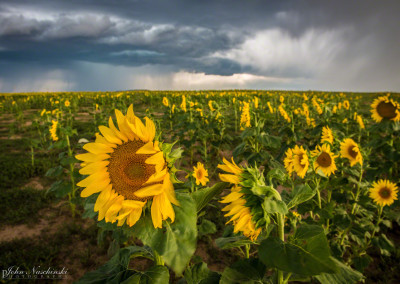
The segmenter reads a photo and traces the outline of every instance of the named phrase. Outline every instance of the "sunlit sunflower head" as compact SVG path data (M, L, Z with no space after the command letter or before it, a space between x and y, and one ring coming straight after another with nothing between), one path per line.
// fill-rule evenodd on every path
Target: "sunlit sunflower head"
M168 107L169 106L169 102L167 97L163 97L163 101L162 102L164 106Z
M195 178L196 182L197 185L202 184L200 185L205 186L209 180L208 177L208 172L204 167L204 166L201 162L197 162L197 167L194 166L193 169L194 167L193 177Z
M325 176L329 176L337 170L336 163L335 165L335 160L336 156L332 153L330 149L330 145L326 144L321 145L323 146L318 145L315 150L311 152L312 156L316 158L314 162L314 170L317 171L321 170Z
M50 131L51 136L53 141L58 141L59 137L58 139L57 133L58 121L54 120L52 120L52 125L49 131Z
M231 203L224 207L221 211L229 211L223 216L230 218L227 224L232 222L234 226L234 233L242 232L245 236L253 240L257 239L258 236L261 232L261 228L256 229L256 225L252 219L252 215L249 207L246 206L246 200L243 193L241 193L241 187L235 184L231 189L231 193L222 198L221 203Z
M293 150L290 148L289 147L285 153L285 155L284 164L285 168L289 174L290 176L293 173L294 169L293 160L294 162L294 157Z
M327 142L331 144L332 146L334 138L332 131L328 126L324 127L323 126L321 140L321 144L325 142Z
M384 120L400 121L400 107L398 103L393 100L388 97L390 96L382 96L380 97L375 99L371 105L371 113L372 113L371 117L378 123Z
M305 174L306 174L309 167L309 161L307 153L307 152L301 145L300 147L296 145L294 149L293 150L293 167L295 172L296 172L299 177L304 178Z
M66 100L64 104L66 106L64 107L69 107L70 105L70 104L69 100Z
M346 100L343 102L343 106L347 111L350 107L350 104L348 100Z
M161 228L163 220L169 219L174 223L175 213L171 203L179 205L176 199L173 185L171 181L171 166L166 161L165 155L161 149L161 143L155 140L156 129L153 121L146 117L145 124L134 114L132 104L128 109L127 114L123 115L119 110L115 110L118 128L114 124L113 119L109 117L109 127L103 126L98 127L102 135L98 134L94 143L86 143L83 147L88 153L76 155L76 158L84 162L84 167L80 168L80 173L89 176L77 184L85 189L80 193L83 198L99 192L94 208L98 215L98 221L103 219L107 222L118 222L117 226L121 226L125 223L129 226L133 226L139 219L142 213L144 205L148 202L152 202L151 207L151 214L154 227Z
M394 201L398 199L397 197L398 187L393 183L387 180L380 179L378 182L374 182L369 190L369 195L373 200L374 202L382 207L386 205L390 206Z
M342 157L349 159L350 163L350 166L355 166L358 162L361 166L363 162L363 160L358 144L354 142L354 140L347 138L340 144L341 148L341 152L340 152Z
M362 116L358 115L356 119L359 125L360 130L361 129L365 129L365 127Z

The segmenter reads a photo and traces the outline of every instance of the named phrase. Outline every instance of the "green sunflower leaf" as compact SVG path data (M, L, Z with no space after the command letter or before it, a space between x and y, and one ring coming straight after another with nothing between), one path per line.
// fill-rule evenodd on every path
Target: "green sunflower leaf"
M150 214L147 215L140 219L136 225L131 229L135 234L144 244L149 246L160 254L165 262L177 275L181 275L191 258L196 248L197 238L197 214L195 201L188 194L178 193L177 192L176 197L180 204L180 206L174 206L175 215L176 215L174 223L167 222L163 222L163 229L155 229L152 222Z
M295 187L291 194L291 199L288 204L288 209L290 209L298 205L307 201L312 198L313 198L316 193L316 188L312 189L308 184L303 184Z
M194 200L196 204L197 212L200 212L213 198L221 193L228 185L228 183L223 182L219 182L214 185L214 186L206 188L200 189L195 192L191 195Z
M302 225L296 232L294 239L290 242L284 242L276 237L270 237L263 241L259 248L259 256L262 262L268 266L292 273L311 276L323 273L337 273L338 271L336 263L332 260L327 239L324 233L323 228L315 225Z

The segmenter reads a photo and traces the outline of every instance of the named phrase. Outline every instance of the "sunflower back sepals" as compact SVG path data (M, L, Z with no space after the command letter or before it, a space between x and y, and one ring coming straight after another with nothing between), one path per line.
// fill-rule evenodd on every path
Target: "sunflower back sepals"
M164 154L169 170L171 182L174 183L183 183L176 176L176 172L180 171L175 167L175 165L176 161L180 159L182 157L183 149L181 148L177 148L173 149L173 147L177 142L176 140L174 143L170 143L160 142L159 145L160 148Z

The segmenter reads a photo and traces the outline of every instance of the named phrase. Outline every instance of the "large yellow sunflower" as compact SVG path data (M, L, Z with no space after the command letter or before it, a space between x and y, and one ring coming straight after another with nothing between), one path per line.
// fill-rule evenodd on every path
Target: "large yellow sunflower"
M197 185L201 184L201 185L205 186L208 181L209 181L208 176L208 172L204 167L204 166L201 162L197 162L197 167L192 167L194 168L193 177L195 177L196 183Z
M358 144L353 140L349 138L348 138L341 142L341 156L347 158L350 162L350 166L353 166L358 163L363 164L363 160Z
M252 217L251 213L249 208L245 206L246 201L243 197L244 193L240 193L241 187L236 185L231 188L231 193L224 197L222 199L221 203L231 203L222 209L222 211L228 211L229 212L223 216L227 217L231 216L227 224L232 222L234 226L234 233L241 231L244 235L252 240L256 240L261 231L261 228L256 229Z
M176 199L173 185L170 179L169 169L166 164L163 152L159 148L158 141L154 141L156 129L153 121L146 117L145 124L134 114L132 105L130 105L125 117L119 110L115 110L119 130L116 128L111 117L109 119L109 127L103 126L98 127L102 135L97 134L96 142L85 144L83 148L89 153L76 155L76 158L84 162L80 173L89 176L76 185L84 187L81 196L85 197L100 192L96 202L94 210L99 212L98 218L100 222L103 218L107 222L118 222L118 226L122 226L126 221L127 225L132 226L139 220L144 206L148 201L152 201L151 210L152 221L155 228L161 228L163 220L169 219L174 223L175 213L171 204L180 205Z
M311 153L313 157L317 157L315 161L314 162L314 167L315 171L321 170L326 176L329 176L337 170L336 163L335 165L335 160L336 156L332 153L330 149L330 145L326 144L321 145L323 146L317 146L315 150L311 152Z
M382 121L384 119L386 119L394 121L400 121L400 107L398 103L389 98L388 94L387 96L382 96L374 100L372 104L371 105L371 113L372 113L371 117L378 123Z
M300 147L296 145L293 150L294 157L293 160L293 167L295 172L296 172L299 177L304 178L309 166L309 161L308 157L307 152L302 146Z
M334 138L332 132L332 130L328 127L323 127L322 132L321 140L321 144L325 142L327 142L331 144L333 144L333 140Z
M390 206L394 201L395 200L397 200L397 192L398 192L396 184L393 183L387 180L382 179L377 182L372 183L372 188L369 189L369 195L374 201L376 203L382 207L386 205Z

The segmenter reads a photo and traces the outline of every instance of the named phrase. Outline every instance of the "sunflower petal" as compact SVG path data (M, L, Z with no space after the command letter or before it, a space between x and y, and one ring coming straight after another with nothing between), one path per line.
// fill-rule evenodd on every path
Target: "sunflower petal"
M111 117L109 117L109 127L119 139L125 141L123 142L127 142L128 141L128 137L125 135L115 127L114 123Z
M100 171L106 167L109 163L109 161L98 161L89 164L79 170L79 173L83 175L90 175Z
M92 163L92 162L96 162L104 160L109 158L111 157L107 154L99 154L87 153L83 153L85 154L81 154L75 155L75 158L82 161Z
M221 181L227 182L235 184L239 184L240 182L240 180L238 176L229 174L219 174L219 179L220 177Z
M161 194L163 191L163 185L161 184L155 184L144 187L143 187L138 190L134 192L134 196L135 195L140 198L154 196Z
M160 196L156 196L153 198L153 202L151 208L151 214L153 225L156 228L162 228L162 215L160 209Z
M127 224L130 226L132 226L139 220L142 213L142 209L141 208L139 209L133 209L127 219Z
M122 144L121 138L120 140L111 129L105 126L99 126L99 129L104 138L110 143L114 144L118 144L118 145Z
M164 165L165 161L164 157L163 152L159 152L154 155L146 159L145 162L146 164L157 165L161 164Z
M126 118L122 113L122 112L117 109L115 109L115 112L119 129L121 132L127 136L130 141L131 139L131 141L135 139L135 137L132 130L131 129L127 124L126 122Z
M110 181L107 177L106 179L100 180L93 182L88 186L82 190L81 195L81 197L87 197L95 193L102 191L110 184Z
M136 151L136 154L153 154L157 153L157 150L156 150L152 141L150 141Z
M146 127L147 137L148 141L152 141L154 139L156 130L155 126L153 121L146 117L145 116Z
M128 208L135 209L142 208L146 203L146 202L135 200L124 200L122 206L124 208Z
M79 185L77 186L84 187L89 186L90 184L99 180L103 180L110 177L108 172L104 170L104 171L97 172L87 177L83 180L76 184Z
M104 137L97 133L96 134L96 138L95 142L98 143L104 144L112 148L116 148L116 144L109 143Z
M91 153L96 154L102 154L111 153L114 151L113 148L101 143L88 143L84 145L83 148L84 149Z
M105 215L105 221L108 222L115 222L117 214L118 214L122 207L122 203L124 198L121 195L120 198L119 198L110 206Z
M94 207L94 211L96 212L100 211L98 210L105 205L111 197L111 189L112 187L110 183L102 192L101 192L97 199Z

